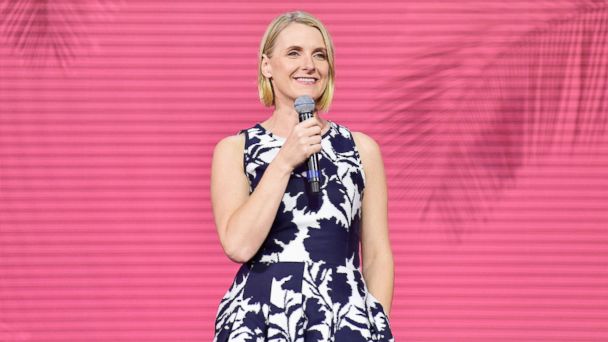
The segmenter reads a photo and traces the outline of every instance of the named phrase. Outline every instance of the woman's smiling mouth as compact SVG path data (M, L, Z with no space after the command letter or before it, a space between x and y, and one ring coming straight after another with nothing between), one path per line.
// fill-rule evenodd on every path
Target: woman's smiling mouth
M297 78L293 78L300 84L305 85L313 85L315 84L317 80L316 78L308 77L295 77Z

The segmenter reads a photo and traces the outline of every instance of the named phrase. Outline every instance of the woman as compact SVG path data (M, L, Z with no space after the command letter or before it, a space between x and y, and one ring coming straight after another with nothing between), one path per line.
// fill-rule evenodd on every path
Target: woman
M334 84L333 44L327 31L320 21L308 13L297 11L277 16L269 26L261 42L258 74L260 98L264 106L274 106L273 114L266 120L223 139L215 147L212 165L211 192L214 217L221 244L229 259L242 264L232 284L220 302L216 317L214 341L384 341L394 341L388 318L393 294L393 261L387 226L387 192L383 164L378 144L371 137L320 117L318 111L327 111L332 99ZM318 154L321 188L319 194L308 191L306 160L314 153ZM315 100L315 116L300 123L294 107L295 98L306 94ZM363 261L360 272L359 249L360 241Z

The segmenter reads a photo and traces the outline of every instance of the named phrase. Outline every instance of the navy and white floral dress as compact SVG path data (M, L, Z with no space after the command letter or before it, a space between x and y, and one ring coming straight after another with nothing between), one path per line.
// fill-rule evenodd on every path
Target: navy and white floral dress
M322 150L319 154L320 194L310 193L306 177L306 161L293 170L269 234L255 256L241 266L228 290L220 301L215 323L214 342L235 341L276 341L305 342L322 341L347 342L370 341L394 341L388 318L380 302L370 293L360 270L359 256L361 209L365 179L359 154L349 129L329 120L330 128L322 136ZM275 158L286 138L275 136L257 122L253 127L239 132L245 134L244 169L250 185L250 193L254 191L269 163Z

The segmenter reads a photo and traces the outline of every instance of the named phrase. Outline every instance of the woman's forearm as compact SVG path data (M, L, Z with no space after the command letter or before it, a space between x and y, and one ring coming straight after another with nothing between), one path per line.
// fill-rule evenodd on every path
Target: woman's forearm
M268 166L256 188L245 203L231 215L227 223L226 234L228 240L226 243L228 254L232 260L239 262L245 262L254 256L266 238L274 221L280 204L291 174L292 169L276 157Z
M364 263L362 271L363 275L369 291L372 295L378 299L382 305L387 316L390 316L390 312L392 304L394 281L394 265L392 253L383 253L376 257L368 263Z

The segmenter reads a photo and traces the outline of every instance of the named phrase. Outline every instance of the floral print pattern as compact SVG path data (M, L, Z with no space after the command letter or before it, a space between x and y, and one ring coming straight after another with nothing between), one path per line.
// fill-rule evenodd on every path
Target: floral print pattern
M379 301L369 292L361 271L359 250L360 238L361 206L365 184L365 178L359 154L349 129L328 119L331 128L322 135L322 151L318 154L319 162L321 190L319 194L309 193L306 176L306 163L302 163L293 171L269 234L256 254L240 267L230 287L220 301L216 317L214 342L237 341L323 342L394 341L388 317ZM254 191L268 165L276 156L285 139L274 135L257 123L253 127L239 132L245 134L244 171L250 183L250 193Z

